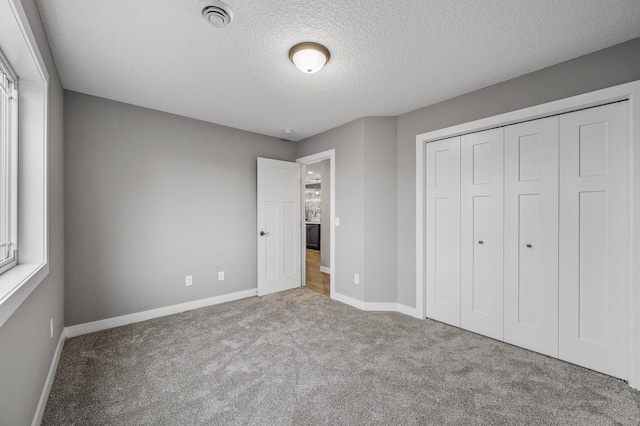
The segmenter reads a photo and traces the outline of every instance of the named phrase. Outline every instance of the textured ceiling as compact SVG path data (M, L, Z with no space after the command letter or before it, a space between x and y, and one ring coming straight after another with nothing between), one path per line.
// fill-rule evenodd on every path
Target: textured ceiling
M235 18L227 28L215 29L201 17L197 0L37 0L64 87L71 90L282 138L282 129L293 129L295 133L286 137L295 141L364 116L397 115L640 36L640 0L436 0L390 1L368 0L228 0ZM301 41L317 41L331 50L331 62L320 72L310 75L299 72L288 59L288 48Z

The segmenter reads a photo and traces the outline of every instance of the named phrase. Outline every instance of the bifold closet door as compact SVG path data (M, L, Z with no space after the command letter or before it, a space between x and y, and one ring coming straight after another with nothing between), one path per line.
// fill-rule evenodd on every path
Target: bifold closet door
M427 317L460 327L460 137L447 139L426 144L426 281Z
M497 339L503 339L503 129L499 128L467 135L461 136L461 327Z
M559 258L560 262L559 317L560 323L559 358L620 378L627 379L627 328L629 227L628 222L628 180L629 142L628 101L612 104L571 113L560 116L560 231Z
M505 127L505 169L504 216L505 224L504 247L504 341L554 357L558 356L558 124L558 117L551 117Z

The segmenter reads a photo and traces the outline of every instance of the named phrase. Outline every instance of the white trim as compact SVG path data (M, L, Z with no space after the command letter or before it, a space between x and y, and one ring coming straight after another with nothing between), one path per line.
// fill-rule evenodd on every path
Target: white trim
M397 312L416 318L420 319L424 319L418 314L418 310L415 308L411 307L398 303L397 306Z
M629 363L628 367L629 375L628 383L632 387L640 390L640 338L638 338L638 330L640 330L640 238L640 226L635 225L640 222L640 173L636 173L634 165L640 166L640 149L636 149L640 144L640 107L636 106L640 100L640 81L628 84L630 93L629 98L629 133L630 137L629 174L629 209L630 242L628 304L629 319L628 326L629 343L628 352Z
M18 265L0 276L0 327L15 312L22 303L49 273L48 256L48 87L49 75L20 0L9 0L0 4L0 47L13 67L19 75L19 99L20 105L19 130L19 193L18 224L20 235Z
M365 305L364 302L361 301L342 294L334 292L331 293L331 298L335 300L346 304L361 310L366 310L364 309Z
M324 266L320 266L320 272L325 273L331 275L332 273L332 269Z
M37 44L36 39L28 22L27 16L20 0L8 0L25 41L29 49L30 54L41 76L47 86L49 81L49 74L46 67L45 62L41 54ZM15 66L15 62L11 65Z
M634 104L640 99L640 80L539 105L421 134L416 136L416 306L419 313L424 313L424 226L424 147L426 143L446 138L559 114L622 100L629 100L630 128L630 177L629 198L632 210L629 215L632 242L630 252L628 303L629 314L628 335L629 357L628 374L628 383L633 388L640 389L640 339L634 336L635 330L640 330L640 257L640 226L634 226L636 220L640 221L640 173L635 173L633 165L640 167L640 149L633 149L640 145L640 131L633 131L640 128L640 108Z
M364 311L368 311L391 312L396 312L398 311L396 303L376 302L364 302Z
M363 302L354 298L338 293L332 294L332 299L346 304L361 310L364 311L391 312L397 312L416 318L421 319L417 312L416 308L409 307L405 305L397 303L377 302Z
M13 287L4 296L0 297L0 327L4 324L38 285L47 275L49 271L48 264L20 264L2 274L0 278L0 291L5 283Z
M64 328L66 337L74 337L103 330L157 318L204 307L241 299L257 296L257 289L247 290L223 295L169 306L121 316L72 326Z
M335 199L336 188L335 171L336 167L335 160L335 149L331 149L297 159L296 162L303 165L302 173L305 174L304 165L328 159L330 160L330 266L331 271L336 269L335 246L335 210L336 206ZM302 281L301 286L304 286L306 282L306 245L301 243L302 255L302 260L301 264L302 272ZM335 278L333 273L331 273L330 280L330 297L334 299L335 289ZM301 221L301 237L304 243L305 233L305 221ZM301 197L304 198L304 179L301 179L302 191ZM302 203L302 216L304 219L304 199Z
M65 330L63 329L60 335L57 347L54 353L46 381L42 391L36 411L32 422L32 426L40 425L43 417L46 406L55 376L62 351L65 340Z
M416 245L416 312L422 320L426 318L425 279L424 265L425 253L425 244L424 225L426 220L425 213L425 195L424 190L426 177L424 172L426 159L425 154L425 144L422 140L418 141L419 135L416 138L417 142L416 147Z

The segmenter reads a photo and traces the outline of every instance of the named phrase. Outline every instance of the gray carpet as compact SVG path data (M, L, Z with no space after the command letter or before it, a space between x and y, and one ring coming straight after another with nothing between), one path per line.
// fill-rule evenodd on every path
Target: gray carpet
M430 320L422 321L397 313L363 312L302 288L264 297L241 300L73 338L66 341L43 421L44 425L90 425L301 424L523 424L638 425L640 418L640 394L619 380Z

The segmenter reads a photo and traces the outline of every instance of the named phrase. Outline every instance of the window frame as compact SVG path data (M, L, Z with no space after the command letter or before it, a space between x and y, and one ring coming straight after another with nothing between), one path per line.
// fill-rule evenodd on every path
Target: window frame
M38 286L46 280L49 274L49 153L48 148L49 132L55 132L56 140L62 140L62 130L58 121L63 106L57 92L54 98L56 118L53 128L49 126L49 89L58 90L58 85L50 86L49 73L21 0L0 1L0 47L19 77L19 118L18 123L19 141L18 145L19 157L18 180L17 230L20 238L18 250L19 263L0 275L0 328L18 310L21 305Z
M5 242L0 240L0 250L6 245L9 253L5 255L0 255L0 275L17 265L18 261L18 228L17 224L18 218L18 155L19 87L19 80L17 75L4 53L0 49L0 90L5 93L1 119L2 121L0 140L0 173L5 176L0 176L0 196L5 199L0 202L0 208L6 209L4 221L0 222L0 227L4 227Z

